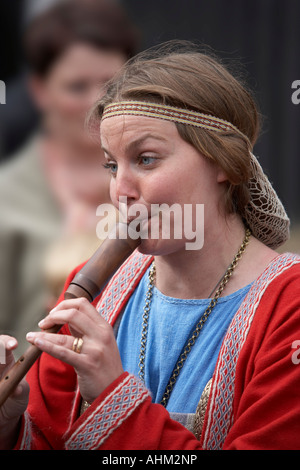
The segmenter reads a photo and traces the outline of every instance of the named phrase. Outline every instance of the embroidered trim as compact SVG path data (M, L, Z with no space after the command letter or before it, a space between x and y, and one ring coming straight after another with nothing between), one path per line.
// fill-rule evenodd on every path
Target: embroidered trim
M207 383L203 391L195 413L194 421L193 426L193 432L195 436L198 440L200 440L203 428L204 423L204 419L207 408L209 398L211 389L212 382L211 378Z
M141 381L132 375L128 375L95 409L71 436L66 443L66 449L75 450L97 450L108 437L124 420L128 418L139 405L150 396L149 392Z
M153 258L152 256L146 256L141 254L136 250L117 271L108 284L99 302L96 307L100 314L104 317L106 321L113 325L123 305L127 302L128 298L134 290L135 286L143 275L146 270L151 263Z
M24 426L22 440L20 446L20 450L30 450L31 448L32 439L31 426L31 422L29 414L26 411L24 414Z
M237 133L245 139L251 148L249 140L238 128L231 123L220 118L199 112L156 103L149 103L141 101L128 100L110 104L105 107L102 116L102 120L112 117L122 115L136 115L162 119L203 128L207 130L221 132L232 132Z
M300 263L299 255L287 254L277 256L270 264L254 284L242 304L239 310L234 317L224 339L216 366L212 382L211 397L207 411L207 421L203 435L203 441L202 445L204 449L213 450L221 449L229 430L233 423L233 410L234 384L237 361L241 350L244 344L257 308L261 298L269 284L278 276L295 264Z
M83 399L81 404L80 411L80 415L82 415L91 405L91 404L84 400Z

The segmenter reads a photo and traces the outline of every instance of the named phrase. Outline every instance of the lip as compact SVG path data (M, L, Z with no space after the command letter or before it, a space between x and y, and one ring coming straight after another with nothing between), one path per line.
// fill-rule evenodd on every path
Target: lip
M143 235L144 238L148 238L152 232L156 234L157 228L153 231L153 227L157 227L157 223L159 226L162 212L160 206L157 208L158 204L150 205L146 205L137 203L132 205L126 205L122 203L119 209L120 217L120 221L130 226L135 231Z
M134 221L140 222L141 223L145 221L145 222L149 220L150 220L151 216L147 218L140 218L137 216L135 217L128 217L126 221L127 224L129 224Z
M147 210L148 216L146 217L141 217L140 215L128 216L128 214L122 214L121 210L120 212L120 216L123 222L129 224L134 221L141 223L149 221L153 216L150 211ZM124 215L127 215L126 219L124 218L123 220Z

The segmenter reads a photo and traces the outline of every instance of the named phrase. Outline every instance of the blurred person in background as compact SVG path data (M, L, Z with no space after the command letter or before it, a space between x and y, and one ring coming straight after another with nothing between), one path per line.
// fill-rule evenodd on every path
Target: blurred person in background
M21 151L1 167L0 182L1 225L0 230L0 330L17 337L19 344L18 352L22 352L28 345L25 339L26 332L31 328L36 329L38 322L52 306L70 269L89 257L100 243L96 233L96 209L100 204L109 202L109 177L103 168L104 157L99 147L99 142L87 134L84 123L87 111L95 100L104 93L106 84L129 57L135 54L137 41L136 30L119 4L110 0L70 0L58 3L33 19L25 31L23 45L30 70L29 89L41 116L39 128Z

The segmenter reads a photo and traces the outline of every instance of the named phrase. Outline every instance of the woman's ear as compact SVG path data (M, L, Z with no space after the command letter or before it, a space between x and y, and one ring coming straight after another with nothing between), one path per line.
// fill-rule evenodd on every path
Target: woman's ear
M229 180L228 179L228 178L224 170L220 167L218 167L217 170L217 182L219 183L223 183Z

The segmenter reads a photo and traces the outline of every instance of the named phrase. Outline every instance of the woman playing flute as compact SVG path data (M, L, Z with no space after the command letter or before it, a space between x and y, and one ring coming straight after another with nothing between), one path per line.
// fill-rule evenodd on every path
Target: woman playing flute
M122 212L125 205L128 224L136 206L144 215L140 219L141 233L151 234L154 226L158 237L143 236L139 247L120 268L93 304L81 299L58 301L57 307L39 324L44 330L56 324L63 326L58 334L29 333L27 339L44 352L14 393L2 407L0 427L2 448L34 449L300 449L300 404L297 391L300 386L296 341L299 337L300 287L300 257L289 253L279 254L276 250L289 237L289 220L281 203L252 151L259 133L259 118L257 108L251 94L218 60L193 48L167 46L137 57L129 62L110 84L106 94L97 104L92 117L99 119L101 140L111 178L110 193L114 205ZM184 219L190 222L194 234L202 234L202 243L192 246L185 230L179 238L174 227L166 237L162 225L165 213L157 214L151 208L163 206L192 209ZM10 363L16 343L14 339L3 336ZM204 207L203 218L197 218L198 206ZM67 278L66 289L74 276L80 267Z

